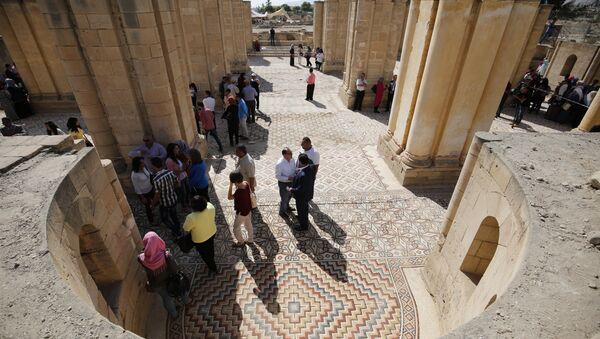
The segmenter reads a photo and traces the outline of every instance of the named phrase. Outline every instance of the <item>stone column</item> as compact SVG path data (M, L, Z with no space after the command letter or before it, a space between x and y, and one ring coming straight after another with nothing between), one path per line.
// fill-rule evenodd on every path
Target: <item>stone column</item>
M12 59L15 63L26 85L35 108L37 112L57 109L68 110L78 110L73 94L66 77L56 49L56 43L35 0L18 1L10 0L0 3L0 30Z
M395 100L387 134L380 139L379 150L404 185L433 184L453 184L457 178L473 132L490 124L506 83L516 64L532 27L539 3L533 1L412 1L408 21ZM433 21L433 31L429 33Z
M402 35L406 12L406 1L402 0L395 1L387 0L353 0L350 5L349 26L348 25L349 36L347 40L346 50L344 78L343 86L340 92L340 96L347 107L351 107L353 103L355 94L355 82L361 72L366 73L366 78L369 83L362 109L372 109L373 94L369 88L376 83L378 78L382 77L387 81L391 79L397 56L397 52L401 43L400 39Z
M514 70L510 79L512 85L516 85L521 79L530 66L531 62L535 55L539 40L544 30L547 21L552 11L553 5L549 4L539 5L533 26L530 31L526 46L523 50L518 63Z
M252 15L251 2L249 1L243 1L244 9L243 18L246 37L245 38L246 46L246 50L248 51L252 50L253 46L252 20Z
M187 53L188 72L190 81L195 83L201 91L211 88L212 77L208 69L209 61L207 55L207 49L206 42L204 38L204 22L203 11L200 0L192 0L188 1L181 1L181 6L177 8L180 21L182 25L184 40L187 47Z
M199 0L201 4L201 8L203 13L203 30L204 40L206 43L206 52L208 60L208 74L211 78L212 85L214 90L218 89L218 84L224 74L232 71L226 55L223 36L223 32L221 28L221 24L219 0Z
M243 0L232 0L232 18L234 29L234 40L233 44L234 50L235 70L239 72L244 72L248 70L247 47L247 39L245 13L245 6Z
M600 95L596 95L593 100L585 115L577 129L578 130L584 132L589 132L593 127L600 126Z
M324 51L325 61L322 68L325 73L329 73L333 72L342 71L344 67L345 52L348 33L348 17L350 0L324 0L323 9L323 28L322 47Z
M322 47L323 41L323 32L324 24L323 20L324 16L324 1L314 1L313 22L313 47Z

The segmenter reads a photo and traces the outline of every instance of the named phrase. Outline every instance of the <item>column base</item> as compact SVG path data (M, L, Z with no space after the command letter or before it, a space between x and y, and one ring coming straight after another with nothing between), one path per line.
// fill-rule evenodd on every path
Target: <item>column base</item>
M450 165L449 163L439 164L434 163L428 167L412 167L406 164L402 161L400 155L402 150L387 134L380 136L378 146L378 151L385 161L401 185L406 187L415 186L451 186L455 185L459 177L461 171L461 167L457 165Z
M323 72L327 74L337 72L343 72L344 68L344 61L338 61L340 62L334 61L325 61L322 66Z

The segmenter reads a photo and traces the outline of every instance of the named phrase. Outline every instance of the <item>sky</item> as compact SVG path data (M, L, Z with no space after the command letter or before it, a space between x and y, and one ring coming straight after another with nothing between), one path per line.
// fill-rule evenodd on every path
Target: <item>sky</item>
M294 5L298 5L305 1L312 3L315 1L313 0L271 0L272 5L280 5L286 3L292 6ZM259 6L264 3L266 3L266 0L251 0L252 6L253 8Z

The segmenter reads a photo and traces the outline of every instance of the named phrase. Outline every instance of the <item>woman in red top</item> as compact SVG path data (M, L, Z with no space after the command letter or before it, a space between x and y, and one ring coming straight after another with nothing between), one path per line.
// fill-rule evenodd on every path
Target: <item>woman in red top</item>
M382 101L385 89L384 80L381 76L381 78L379 78L377 84L373 87L375 87L375 92L374 109L374 113L380 113L378 109Z
M252 205L250 195L251 193L249 184L243 180L243 176L238 172L232 172L230 175L230 183L228 191L228 200L234 200L234 207L236 214L233 227L234 235L237 241L234 245L234 247L243 247L245 243L252 244L254 243L253 238L252 213L251 214ZM244 225L247 231L248 235L247 241L244 241L241 231L241 226ZM233 186L237 187L233 194Z

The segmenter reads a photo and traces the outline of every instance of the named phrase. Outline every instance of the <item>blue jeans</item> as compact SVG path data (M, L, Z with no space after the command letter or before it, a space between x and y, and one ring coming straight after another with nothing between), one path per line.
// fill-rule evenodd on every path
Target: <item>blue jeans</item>
M166 309L170 316L174 318L177 317L177 313L176 306L173 299L169 294L165 285L160 287L155 289L154 292L155 292L161 296L163 303L164 308Z
M278 182L279 190L279 194L281 199L279 211L280 214L285 213L286 213L289 206L289 204L291 197L291 192L287 191L287 187L291 187L291 183L287 183L279 181Z
M163 223L165 223L175 237L183 236L180 226L177 213L177 204L169 207L161 205L159 208L160 216Z

